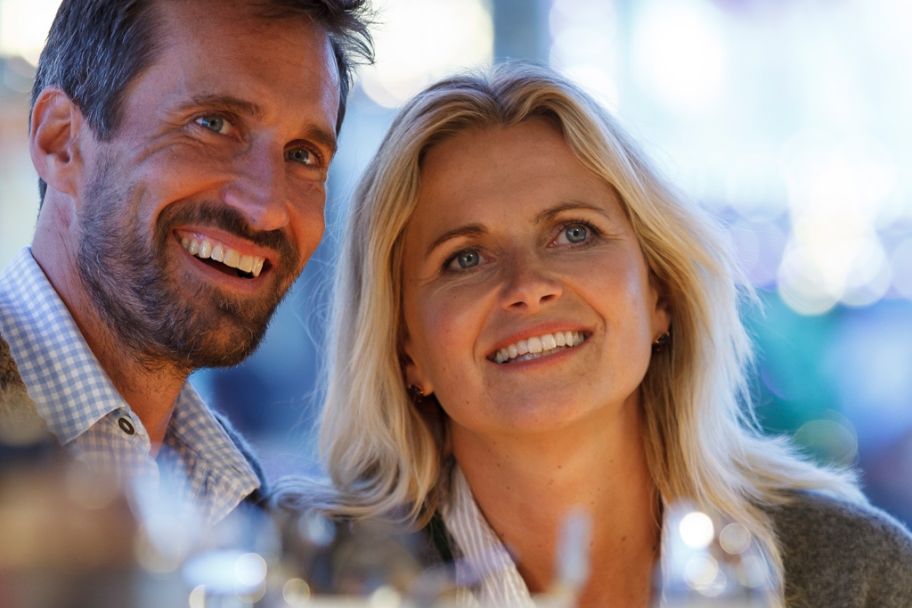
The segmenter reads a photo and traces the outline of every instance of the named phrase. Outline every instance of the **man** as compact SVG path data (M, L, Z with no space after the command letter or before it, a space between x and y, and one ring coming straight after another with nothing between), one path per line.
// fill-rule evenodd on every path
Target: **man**
M176 464L187 493L196 497L211 522L219 520L245 498L263 490L262 474L225 423L215 418L186 381L196 367L236 365L255 349L280 299L298 275L322 237L326 178L344 111L354 55L370 61L370 41L363 18L365 0L64 0L52 27L33 88L29 150L40 179L42 203L31 248L22 251L0 277L0 393L25 402L66 450L100 471L156 478L160 463Z

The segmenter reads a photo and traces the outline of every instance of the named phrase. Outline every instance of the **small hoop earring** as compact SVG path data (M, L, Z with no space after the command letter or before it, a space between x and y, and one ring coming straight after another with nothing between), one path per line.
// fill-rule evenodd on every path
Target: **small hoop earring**
M413 404L417 405L421 404L424 400L426 396L421 386L417 384L410 384L407 389L410 398Z
M652 352L657 353L665 351L671 343L671 337L670 333L666 331L657 338L652 344Z

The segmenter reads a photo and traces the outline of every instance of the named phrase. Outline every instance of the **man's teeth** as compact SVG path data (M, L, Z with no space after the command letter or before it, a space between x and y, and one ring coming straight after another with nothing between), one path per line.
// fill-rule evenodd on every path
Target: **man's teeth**
M210 259L221 263L227 266L250 274L254 277L258 277L261 273L266 259L258 256L242 255L237 251L223 244L207 239L184 236L181 240L182 246L192 255L201 259Z
M577 331L564 331L534 337L511 344L497 351L494 357L495 363L506 363L518 358L525 360L539 357L561 348L574 347L582 343L585 339L584 333Z

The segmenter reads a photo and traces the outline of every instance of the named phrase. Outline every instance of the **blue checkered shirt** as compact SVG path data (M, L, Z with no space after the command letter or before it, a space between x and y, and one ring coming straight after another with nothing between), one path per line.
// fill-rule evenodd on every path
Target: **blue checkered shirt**
M139 418L117 391L93 354L65 306L34 259L29 248L24 248L0 275L0 334L7 343L29 395L48 428L75 458L88 463L95 470L116 475L122 480L157 483L167 464L169 483L177 479L177 492L193 500L209 522L219 521L260 485L252 467L199 396L188 382L182 388L157 457L152 455L150 439Z

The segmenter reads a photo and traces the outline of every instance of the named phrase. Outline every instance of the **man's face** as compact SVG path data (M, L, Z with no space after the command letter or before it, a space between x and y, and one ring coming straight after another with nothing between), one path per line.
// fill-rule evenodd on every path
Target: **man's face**
M100 314L122 342L150 365L173 363L185 368L235 364L251 352L262 336L273 311L318 244L322 235L327 170L335 148L334 128L339 102L339 78L327 36L305 19L262 20L237 3L213 1L159 4L161 47L151 65L134 79L125 92L121 121L113 137L103 143L93 139L82 147L87 183L77 199L80 234L78 257L79 273Z

